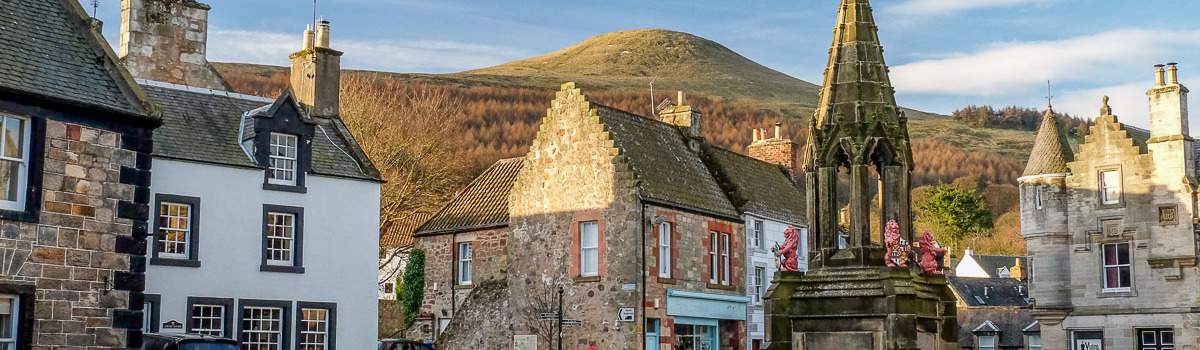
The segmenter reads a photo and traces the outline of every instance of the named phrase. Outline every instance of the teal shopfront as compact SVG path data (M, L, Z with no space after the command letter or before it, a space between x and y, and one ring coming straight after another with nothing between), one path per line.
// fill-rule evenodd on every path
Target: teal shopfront
M674 350L719 350L723 334L745 334L742 330L747 315L746 308L750 301L749 297L744 296L686 291L668 289L666 314L672 318L674 325L672 334L674 338ZM733 342L727 342L740 346L740 338Z

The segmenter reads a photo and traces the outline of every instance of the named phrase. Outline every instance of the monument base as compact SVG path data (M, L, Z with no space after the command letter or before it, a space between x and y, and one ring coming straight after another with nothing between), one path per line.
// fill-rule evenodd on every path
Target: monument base
M777 273L765 299L767 350L831 350L854 349L892 350L946 350L957 349L958 330L955 300L944 276L920 276L915 269L903 268L858 267L854 268L828 268L815 270L808 273Z

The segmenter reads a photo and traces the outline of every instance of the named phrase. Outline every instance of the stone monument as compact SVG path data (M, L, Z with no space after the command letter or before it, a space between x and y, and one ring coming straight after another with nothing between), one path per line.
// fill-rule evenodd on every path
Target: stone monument
M818 106L810 122L809 143L801 153L808 217L813 240L808 273L777 272L766 298L767 347L772 350L801 349L949 350L957 348L958 327L955 318L955 300L941 271L924 272L911 256L900 259L888 253L912 254L913 231L910 195L913 160L904 112L896 104L869 0L842 0ZM887 225L894 247L885 250L883 235ZM847 208L849 215L839 218L840 209ZM896 247L894 242L902 242L906 247Z

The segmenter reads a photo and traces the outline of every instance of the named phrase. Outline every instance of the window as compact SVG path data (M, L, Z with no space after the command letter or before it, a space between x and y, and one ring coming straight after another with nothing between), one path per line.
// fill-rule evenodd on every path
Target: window
M262 262L261 271L303 273L302 255L303 229L303 208L272 205L264 205L264 213Z
M1171 350L1175 349L1174 338L1174 333L1172 329L1166 328L1161 329L1137 329L1138 337L1138 350Z
M977 349L982 350L997 350L996 337L993 335L981 335L977 337Z
M460 242L457 246L457 276L456 280L459 285L468 285L472 284L473 247L472 242Z
M752 233L752 237L754 247L759 248L763 248L765 244L764 239L764 220L754 220L753 223Z
M223 298L188 297L187 328L187 333L201 334L222 337L230 337L232 318L231 310L234 304L233 299Z
M1032 187L1033 188L1034 200L1036 209L1043 209L1044 203L1043 205L1042 189L1042 185L1037 185Z
M583 277L593 277L599 275L599 226L597 221L589 221L579 223L580 245L580 275Z
M336 318L336 304L324 303L296 302L298 311L296 340L297 344L297 350L333 350L335 344Z
M1040 334L1031 334L1025 336L1025 342L1027 350L1042 350L1042 342Z
M717 349L719 345L719 336L715 326L704 325L682 324L676 323L674 326L674 350L702 350Z
M0 209L25 211L26 207L26 196L29 177L30 147L30 122L26 119L16 117L8 115L0 115L0 127L2 131L0 146Z
M273 184L292 186L296 185L297 172L298 138L296 135L277 133L270 133L270 139L268 183Z
M1131 274L1129 245L1127 242L1103 244L1104 291L1128 291L1131 286Z
M753 283L754 281L753 290L754 295L753 298L755 302L761 302L762 300L764 289L764 283L766 276L766 271L765 267L755 266L754 268Z
M144 294L143 310L143 315L142 330L145 332L159 332L159 317L161 300L161 296L156 294Z
M709 282L712 284L717 284L719 280L718 257L718 246L719 242L718 233L714 231L715 232L710 232L709 247L709 255L710 277Z
M199 225L198 214L200 199L196 197L192 197L168 194L156 194L157 221L154 237L152 241L152 249L151 264L160 265L199 267L197 238Z
M1072 331L1072 349L1103 349L1103 331Z
M664 222L659 225L658 264L659 269L658 276L662 278L672 278L672 258L671 254L672 236L672 226L670 222Z
M294 248L295 226L295 215L288 213L280 213L268 212L267 231L267 263L270 265L276 265L287 266L292 265Z
M0 348L7 350L16 350L17 346L17 339L20 333L19 329L21 318L19 314L21 298L17 295L5 294L0 294Z
M721 234L721 260L722 264L721 273L721 284L726 285L730 285L730 249L729 234Z
M1110 170L1108 171L1102 171L1100 175L1101 203L1105 205L1117 204L1120 202L1121 190L1121 179L1120 172L1116 170Z
M283 301L270 301L248 300L243 299L240 314L240 333L241 349L246 350L284 350L289 349L287 331L289 318L288 313L289 302Z

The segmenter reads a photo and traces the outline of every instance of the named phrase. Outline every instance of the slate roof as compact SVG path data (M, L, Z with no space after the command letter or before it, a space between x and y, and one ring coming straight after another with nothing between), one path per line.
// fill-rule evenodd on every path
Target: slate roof
M957 320L959 324L959 346L964 349L974 349L976 344L976 334L971 332L990 322L990 326L994 326L999 330L998 334L999 348L1006 349L1024 349L1025 336L1027 332L1022 331L1034 322L1034 318L1029 309L1013 307L998 307L994 308L958 308L957 313ZM1035 329L1030 329L1028 333L1036 334L1041 332ZM985 330L989 326L984 326Z
M244 114L272 104L272 100L264 98L156 82L142 82L142 86L149 97L163 109L163 125L154 132L154 156L234 166L261 168L242 147L238 136L242 129ZM317 125L312 142L312 156L311 173L325 175L379 181L380 175L354 141L352 136L340 119L332 118L311 118Z
M1010 269L1015 266L1017 260L1019 260L1021 267L1028 270L1028 264L1027 257L1021 256L1009 256L987 255L973 255L973 258L988 275L992 277L1001 277L997 275L997 269L1002 267Z
M970 307L995 307L999 306L1020 307L1025 307L1029 305L1027 284L1020 280L1009 278L976 278L952 276L947 276L950 286L961 302Z
M4 0L0 6L0 91L34 95L46 99L148 119L147 106L126 71L117 64L115 56L100 35L91 29L90 23L77 1L69 0Z
M766 162L725 149L706 144L703 146L705 162L713 172L714 176L725 190L731 202L742 212L791 223L802 223L804 219L804 194L788 175L785 169L779 165Z
M425 213L417 213L403 220L399 220L386 225L382 230L379 243L380 248L399 248L409 246L413 244L413 236L417 229L426 222L433 217L433 214Z
M597 110L601 121L609 132L615 144L626 158L639 180L639 192L645 200L728 218L738 218L740 214L726 196L697 153L691 150L686 139L676 127L656 120L636 115L613 108L592 103Z
M518 174L523 165L524 157L499 160L473 180L427 222L418 229L414 236L422 236L499 227L508 225L508 197Z
M1034 144L1022 176L1069 173L1067 163L1073 161L1073 153L1066 140L1066 136L1060 128L1051 108L1047 108L1038 130Z

